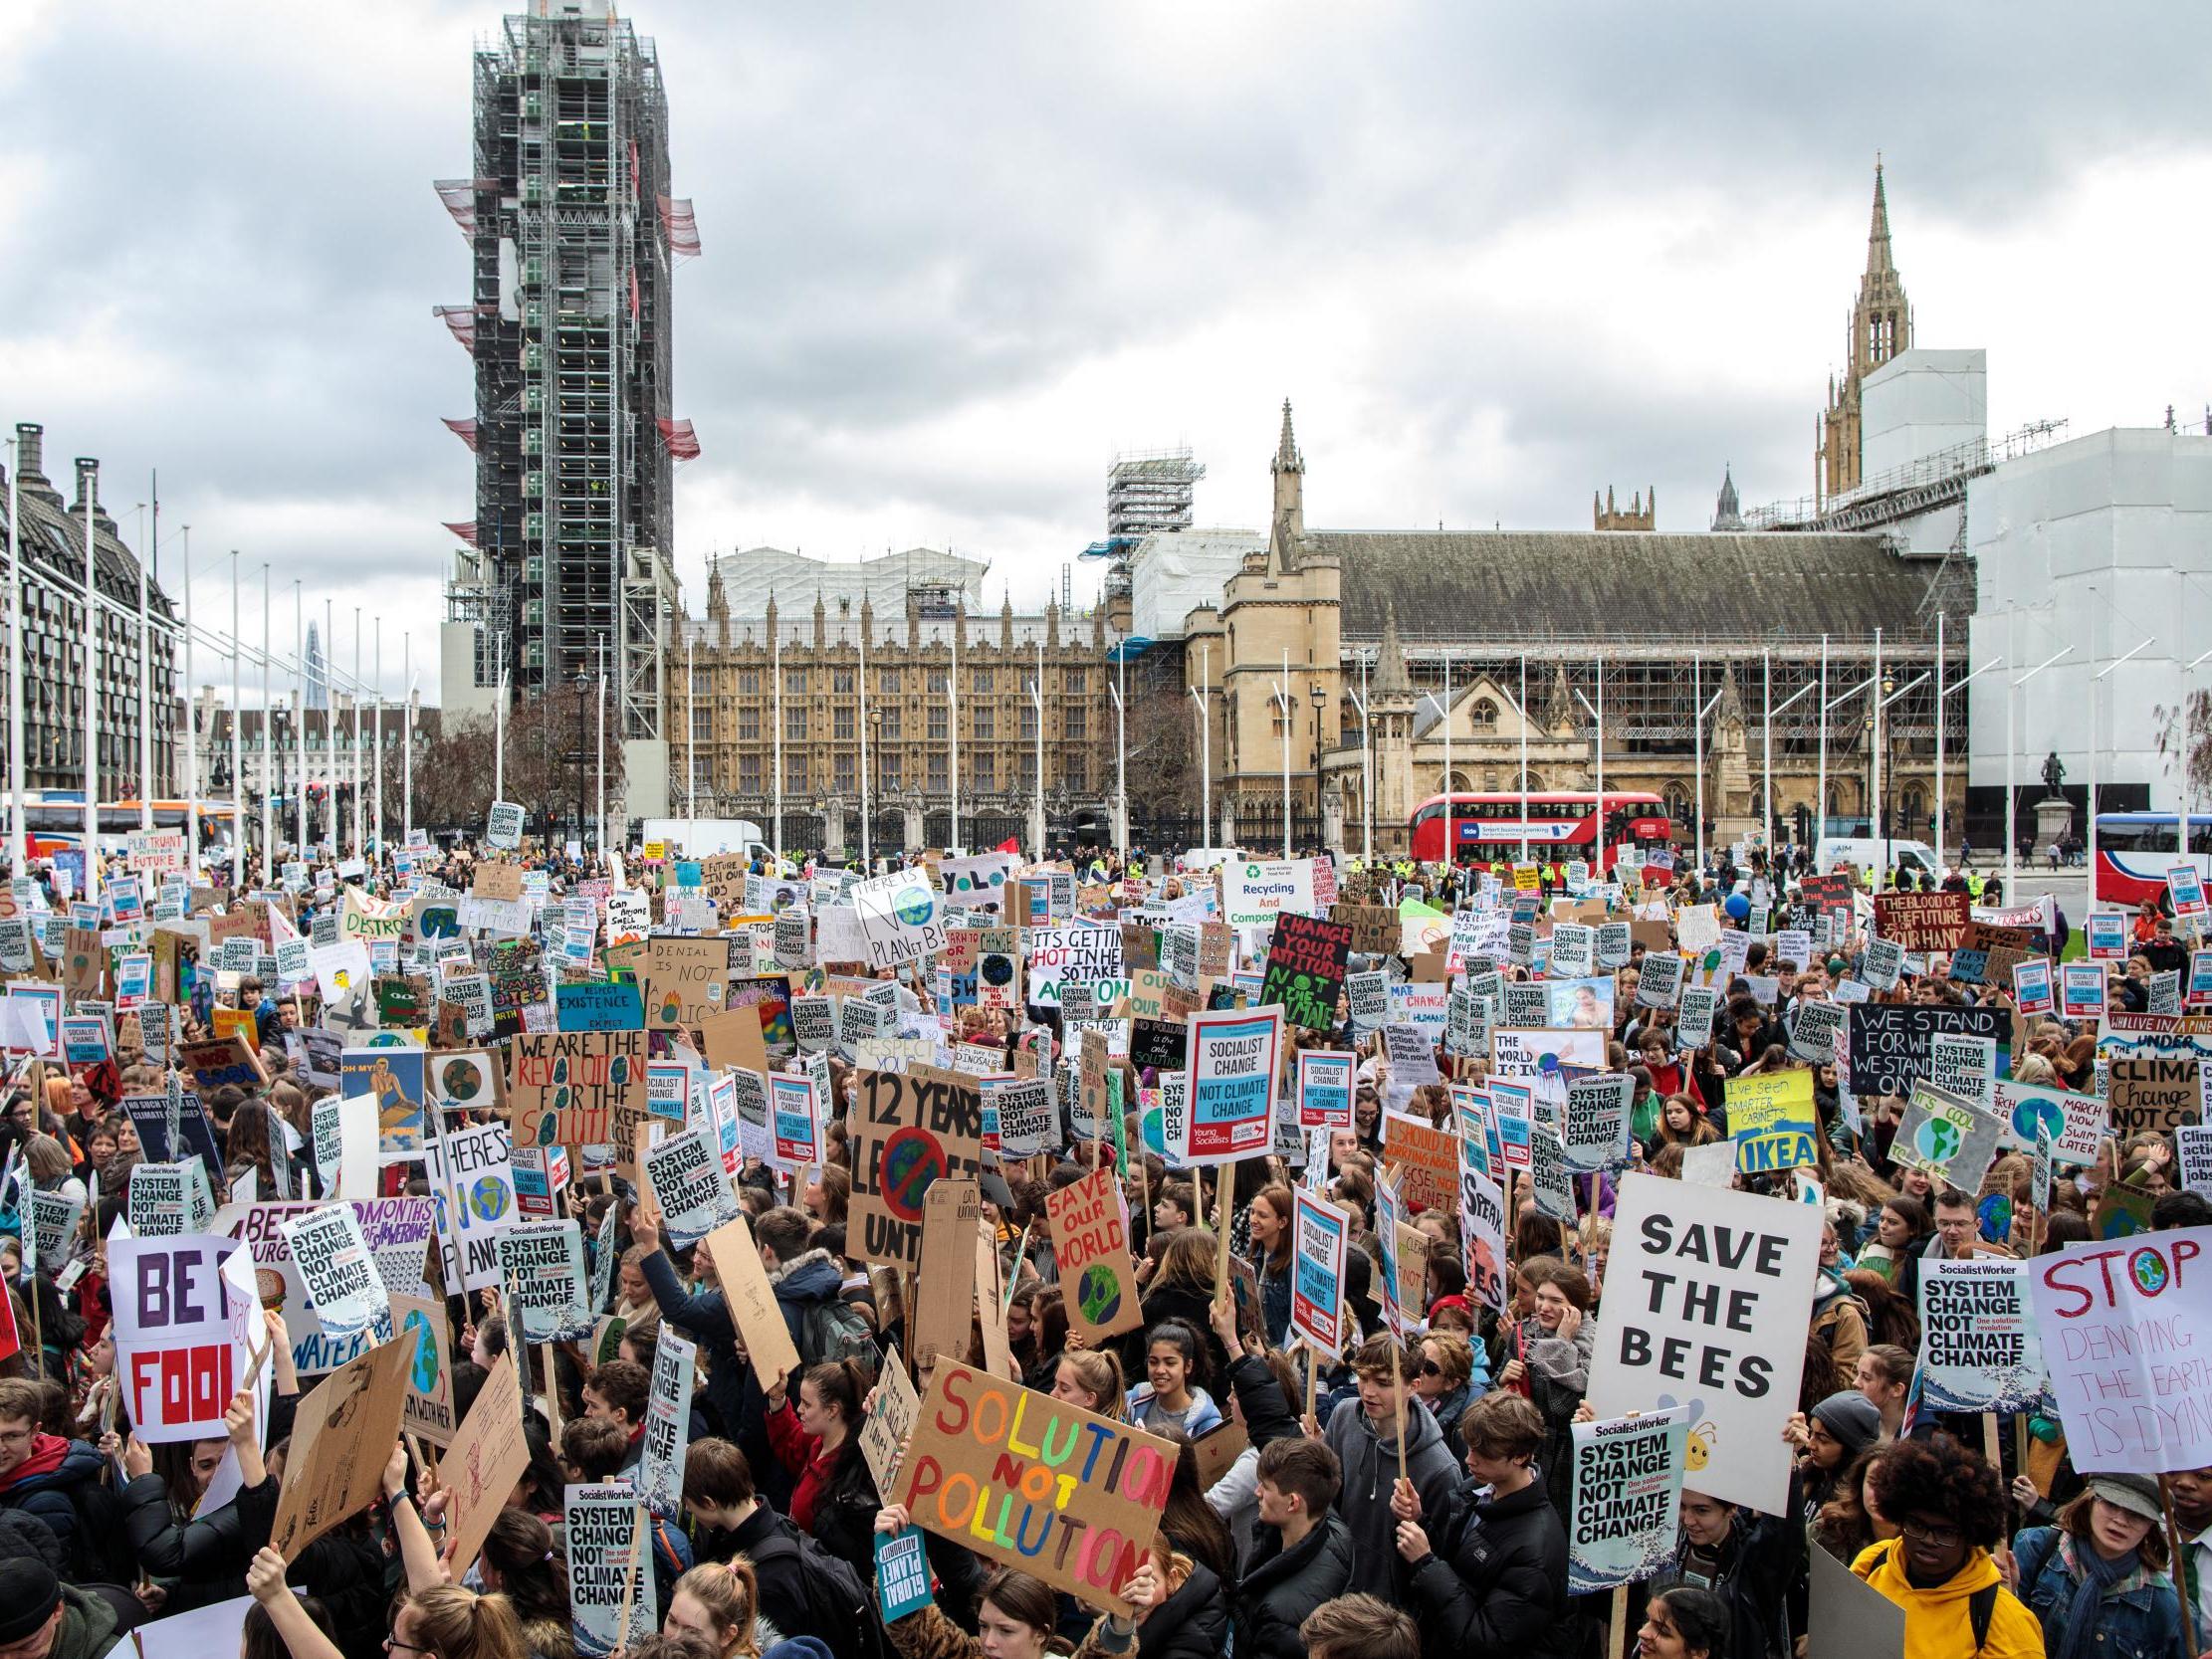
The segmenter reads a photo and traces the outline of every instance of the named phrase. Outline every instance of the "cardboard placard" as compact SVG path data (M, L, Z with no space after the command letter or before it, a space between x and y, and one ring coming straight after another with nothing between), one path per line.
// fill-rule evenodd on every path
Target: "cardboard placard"
M993 1560L1033 1574L1096 1608L1110 1611L1157 1534L1178 1454L1174 1443L957 1363L939 1364L916 1423L897 1493L917 1525ZM1044 1451L1081 1444L1083 1455L1046 1463Z
M980 1186L975 1180L951 1178L935 1182L926 1197L919 1273L912 1316L912 1349L918 1366L939 1353L965 1356L977 1298L975 1238L983 1216Z
M395 1343L406 1344L410 1331L418 1334L406 1377L403 1417L404 1429L441 1448L452 1445L458 1426L451 1380L452 1362L446 1313L443 1304L412 1296L394 1295L390 1298L392 1327Z
M748 1222L742 1217L717 1229L705 1240L754 1369L765 1392L799 1369L800 1359L761 1260Z
M1056 1257L1069 1329L1093 1346L1144 1324L1129 1242L1125 1194L1112 1168L1107 1165L1047 1195L1046 1220Z
M519 1033L513 1038L509 1097L513 1139L517 1146L611 1144L628 1149L634 1142L634 1128L650 1116L646 1063L649 1044L644 1030L631 1030Z
M919 1411L919 1398L894 1347L885 1350L885 1361L879 1371L873 1397L859 1432L861 1448L879 1492L893 1490L901 1457Z
M925 1198L936 1182L947 1178L977 1180L981 1172L983 1093L976 1078L931 1067L912 1066L905 1073L873 1072L862 1074L852 1124L852 1183L848 1214L848 1252L858 1260L911 1270L921 1267Z
M2108 1102L2111 1133L2120 1141L2145 1131L2167 1136L2183 1126L2202 1122L2201 1062L2193 1058L2113 1058L2108 1067Z
M530 1450L524 1427L520 1389L512 1351L497 1356L440 1469L452 1494L447 1507L448 1537L456 1562L474 1562L496 1518L529 1466Z
M399 1435L416 1339L407 1337L381 1345L329 1374L300 1402L270 1544L291 1563L316 1541L363 1509L379 1495L382 1473Z

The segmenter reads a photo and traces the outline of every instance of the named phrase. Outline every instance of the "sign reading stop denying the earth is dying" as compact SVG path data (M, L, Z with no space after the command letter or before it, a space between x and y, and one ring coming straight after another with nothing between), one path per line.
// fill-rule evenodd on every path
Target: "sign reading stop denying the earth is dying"
M933 1068L913 1067L904 1073L872 1072L861 1075L853 1133L854 1152L848 1247L859 1260L918 1271L925 1193L936 1179L947 1176L980 1180L983 1116L982 1088L975 1078Z
M1125 1198L1111 1166L1103 1167L1047 1196L1046 1219L1056 1256L1069 1329L1094 1345L1144 1324L1128 1241Z

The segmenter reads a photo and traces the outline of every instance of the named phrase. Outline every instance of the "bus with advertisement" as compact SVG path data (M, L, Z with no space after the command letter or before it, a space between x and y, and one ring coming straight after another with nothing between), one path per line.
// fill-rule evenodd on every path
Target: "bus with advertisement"
M2192 865L2202 880L2212 885L2212 814L2190 814L2187 852L2179 847L2177 815L2171 811L2101 812L2097 821L2097 867L2093 876L2095 901L2099 906L2134 908L2146 900L2159 900L2165 894L2167 871L2178 863Z
M1600 799L1594 791L1541 790L1528 792L1453 792L1448 799L1456 862L1486 864L1519 861L1525 841L1529 858L1540 861L1595 860L1600 827ZM1603 798L1607 842L1606 869L1612 869L1624 845L1647 849L1670 844L1676 828L1659 794L1607 790ZM1412 857L1423 862L1442 862L1446 797L1439 793L1421 802L1411 818Z

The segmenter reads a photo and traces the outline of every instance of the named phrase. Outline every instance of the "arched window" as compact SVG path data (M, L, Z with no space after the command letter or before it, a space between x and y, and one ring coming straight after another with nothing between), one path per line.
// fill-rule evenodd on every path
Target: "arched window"
M1666 815L1675 822L1690 824L1694 805L1694 795L1691 785L1681 780L1670 780L1663 785L1662 794Z
M1498 723L1498 710L1494 701L1484 698L1476 701L1470 706L1469 715L1470 727L1477 733L1494 732Z
M1901 799L1902 821L1898 827L1901 833L1908 835L1917 835L1928 828L1928 812L1924 796L1919 785L1905 787Z

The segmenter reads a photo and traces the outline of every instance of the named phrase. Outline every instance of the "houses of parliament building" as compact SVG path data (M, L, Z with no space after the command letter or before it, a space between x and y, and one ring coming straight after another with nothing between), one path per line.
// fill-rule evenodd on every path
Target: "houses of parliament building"
M1131 838L1139 845L1280 846L1287 787L1293 842L1380 856L1406 848L1415 810L1444 789L1590 789L1602 763L1606 789L1658 794L1688 837L1699 806L1720 838L1768 829L1784 839L1856 831L1930 839L1939 707L1952 754L1964 755L1965 700L1937 695L1961 676L1971 589L1956 558L1910 548L1884 527L1862 473L1862 382L1911 343L1911 311L1892 256L1884 185L1878 167L1865 270L1849 323L1850 356L1819 417L1814 497L1796 507L1746 515L1725 478L1708 530L1659 531L1651 500L1598 508L1592 529L1456 531L1309 527L1306 461L1287 401L1280 410L1263 526L1222 529L1190 521L1190 457L1142 457L1111 475L1102 601L1086 612L988 606L983 563L926 548L840 565L758 547L713 561L704 616L678 623L670 681L690 696L669 711L671 809L685 810L687 765L701 810L768 821L780 805L785 846L856 847L864 779L879 848L953 843L980 846L1030 835L1040 759L1047 829L1062 843L1111 842L1124 740ZM1961 822L1963 765L1943 777L1950 825Z

